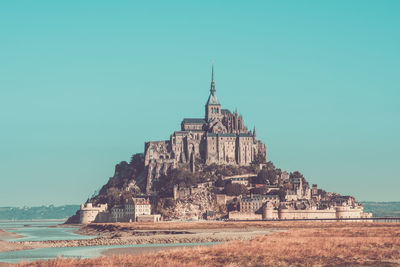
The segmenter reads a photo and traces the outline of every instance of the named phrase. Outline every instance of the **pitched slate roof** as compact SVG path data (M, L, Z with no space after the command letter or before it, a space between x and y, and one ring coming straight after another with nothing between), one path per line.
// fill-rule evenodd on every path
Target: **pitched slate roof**
M207 135L208 136L213 136L213 137L217 136L222 137L235 137L238 135L234 133L212 133L208 132Z
M197 118L184 118L182 122L183 123L198 124L205 124L206 122L206 120L205 119Z
M241 200L241 202L253 202L265 200L265 199L270 200L274 200L279 198L279 196L277 195L254 195L251 197L243 197Z
M230 110L228 109L221 109L221 113L224 115L229 114L231 114Z
M236 137L236 134L234 133L220 133L219 136L224 137Z
M251 137L253 136L249 133L239 133L239 135L238 133L239 137Z

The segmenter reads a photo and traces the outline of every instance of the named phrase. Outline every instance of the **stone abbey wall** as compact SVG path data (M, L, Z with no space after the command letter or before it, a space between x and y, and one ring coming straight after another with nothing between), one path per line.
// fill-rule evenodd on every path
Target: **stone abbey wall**
M256 139L256 134L255 129L250 132L244 124L243 117L236 112L232 112L227 109L221 109L221 105L215 93L215 85L213 77L211 87L209 98L205 106L205 118L187 118L182 121L180 131L176 131L171 135L169 140L149 142L145 143L145 165L148 171L148 181L147 192L151 187L151 179L158 178L161 174L165 174L170 168L175 168L179 162L194 165L193 159L200 158L207 164L224 164L245 166L249 165L257 159L263 158L263 162L267 162L267 153L266 146L261 141Z

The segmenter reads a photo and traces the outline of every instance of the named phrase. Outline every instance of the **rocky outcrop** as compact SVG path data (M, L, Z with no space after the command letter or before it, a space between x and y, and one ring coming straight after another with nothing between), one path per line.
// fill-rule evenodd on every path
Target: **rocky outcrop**
M216 206L214 195L206 188L192 188L192 194L182 199L176 200L176 205L171 214L171 219L182 219L201 218L205 212L211 210L215 210Z

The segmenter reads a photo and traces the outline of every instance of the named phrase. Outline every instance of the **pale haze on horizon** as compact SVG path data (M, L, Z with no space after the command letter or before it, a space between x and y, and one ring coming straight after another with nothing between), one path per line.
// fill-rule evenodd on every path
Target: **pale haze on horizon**
M399 201L400 181L397 168L400 162L400 88L400 32L399 1L254 1L250 2L214 1L189 2L185 1L152 2L116 1L6 1L0 2L0 206L81 204L113 176L115 164L121 161L129 161L132 154L144 152L144 141L166 140L173 131L179 129L182 118L202 117L210 86L212 59L215 63L216 93L223 108L237 109L250 129L256 126L257 136L267 145L268 159L283 170L300 171L310 184L316 184L327 191L356 196L356 200Z

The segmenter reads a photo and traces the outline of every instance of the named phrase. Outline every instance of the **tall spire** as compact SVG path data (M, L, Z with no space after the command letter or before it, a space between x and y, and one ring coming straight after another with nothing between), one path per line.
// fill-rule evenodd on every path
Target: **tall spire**
M215 90L214 73L214 64L212 64L212 77L211 86L211 90L210 88L211 93L213 93L217 90Z
M208 100L206 104L207 106L210 105L220 105L220 104L217 97L215 93L216 89L215 91L214 73L214 66L212 63L212 76L211 85L210 94Z

